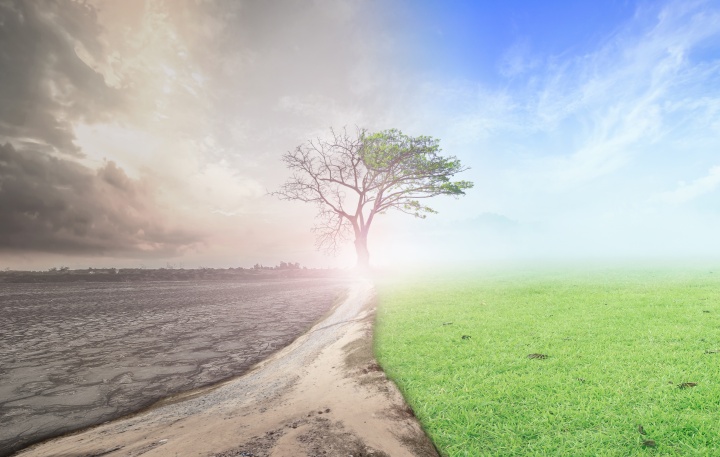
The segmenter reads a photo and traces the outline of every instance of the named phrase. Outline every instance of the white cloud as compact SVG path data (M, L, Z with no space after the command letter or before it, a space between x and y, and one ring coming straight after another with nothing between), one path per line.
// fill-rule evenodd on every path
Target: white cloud
M715 166L710 169L707 175L696 179L689 184L681 182L675 190L668 192L661 193L658 198L662 201L673 204L682 204L693 200L703 195L713 192L720 184L720 166Z
M507 172L511 180L526 190L570 191L598 179L612 179L613 175L635 168L637 162L648 160L647 154L669 154L670 145L680 150L682 143L691 140L702 145L695 154L705 154L708 147L717 146L717 111L720 104L720 81L717 70L719 62L696 57L698 50L720 39L720 13L702 2L691 3L668 3L660 10L639 10L636 19L607 40L603 46L592 52L567 60L554 57L522 74L524 86L516 71L512 76L517 89L513 91L477 92L477 108L467 109L456 125L457 130L468 130L467 137L492 130L493 139L505 148L498 154L516 154L519 158ZM508 55L519 52L513 48Z
M507 50L503 56L499 69L501 74L510 78L521 75L529 71L538 67L541 63L540 59L531 54L530 46L527 40L523 40L516 43Z

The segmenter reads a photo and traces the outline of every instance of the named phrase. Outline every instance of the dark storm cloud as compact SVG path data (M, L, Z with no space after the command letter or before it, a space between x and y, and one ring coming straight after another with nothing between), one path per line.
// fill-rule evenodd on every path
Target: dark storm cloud
M0 251L26 251L93 255L134 255L151 254L170 255L197 242L199 234L181 230L167 229L148 195L148 189L141 183L130 178L114 162L108 162L96 172L70 160L53 157L40 152L28 150L19 151L9 144L0 145Z
M50 151L73 155L82 155L76 143L70 122L81 120L95 120L101 118L107 109L120 103L118 91L106 85L103 77L80 58L79 54L99 57L101 51L98 38L100 31L93 8L83 3L66 0L42 0L36 1L0 0L0 142L9 142L17 146L29 144Z
M101 30L93 7L83 2L68 0L40 0L36 1L0 0L0 251L55 253L91 255L140 255L149 254L170 255L198 241L197 234L168 228L146 186L130 178L113 162L106 162L99 170L93 170L75 161L84 154L75 141L73 125L78 122L91 123L110 119L122 111L122 90L108 87L102 75L92 68L86 61L102 62L105 57L100 38Z

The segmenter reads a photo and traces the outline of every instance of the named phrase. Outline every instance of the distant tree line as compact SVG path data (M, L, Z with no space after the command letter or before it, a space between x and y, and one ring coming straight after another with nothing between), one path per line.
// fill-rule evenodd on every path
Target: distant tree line
M301 277L308 276L312 277L334 275L338 274L340 270L326 269L311 269L301 266L299 262L288 262L282 261L279 265L272 267L267 267L258 263L251 268L216 268L200 267L195 269L175 268L160 268L156 269L136 268L103 268L71 269L65 266L51 268L46 271L15 271L6 269L0 273L0 282L109 282L119 282L177 280L196 280L249 279L261 277L270 279L296 276Z
M274 267L266 267L260 264L256 263L252 268L256 270L262 269L275 270L297 270L302 269L299 262L294 263L281 261L279 265ZM302 267L303 269L307 269L306 267Z

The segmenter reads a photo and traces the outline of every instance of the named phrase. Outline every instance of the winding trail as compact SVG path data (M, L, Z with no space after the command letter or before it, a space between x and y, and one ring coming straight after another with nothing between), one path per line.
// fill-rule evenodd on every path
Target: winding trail
M139 414L110 422L81 432L42 443L20 452L19 456L186 456L191 455L268 457L326 455L330 456L365 455L402 457L407 456L438 456L397 390L375 363L372 353L372 328L374 317L374 289L369 281L359 280L349 287L347 298L324 319L290 345L254 367L243 376L209 388L201 389L170 398Z

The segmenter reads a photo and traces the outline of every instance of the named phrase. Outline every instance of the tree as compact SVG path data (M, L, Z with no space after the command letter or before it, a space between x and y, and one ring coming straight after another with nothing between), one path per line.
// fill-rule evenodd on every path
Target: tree
M332 130L330 139L311 140L283 155L283 161L293 174L278 191L271 194L285 200L294 200L316 204L318 209L317 224L313 229L317 247L333 253L342 241L353 235L358 267L362 269L369 267L368 234L376 215L395 210L421 218L436 211L423 203L425 199L440 195L461 196L474 185L468 181L451 181L452 176L466 170L457 158L440 156L439 140L426 136L410 137L395 129L374 133L358 128L354 137L345 130L338 132Z

